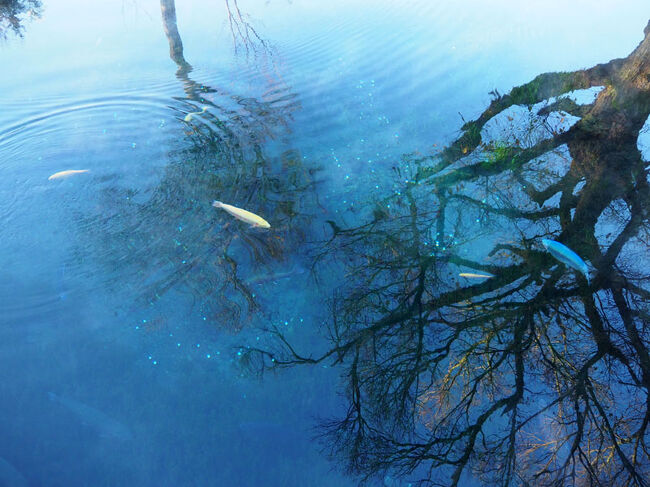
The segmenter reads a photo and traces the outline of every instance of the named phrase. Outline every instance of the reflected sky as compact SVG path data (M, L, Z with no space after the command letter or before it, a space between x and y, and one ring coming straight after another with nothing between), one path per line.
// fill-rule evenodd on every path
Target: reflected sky
M480 269L466 265L490 257L483 271L498 274L498 265L515 265L510 274L483 285L488 291L521 272L532 296L542 278L570 290L576 276L529 246L515 258L489 253L496 246L535 241L540 226L509 221L505 202L532 212L543 189L563 178L568 168L568 148L559 146L546 160L529 162L521 174L490 174L490 192L461 169L482 158L503 164L505 141L529 148L550 133L569 129L577 119L555 113L542 121L521 106L503 112L482 129L485 148L458 160L420 188L407 191L424 161L458 138L463 123L479 116L495 98L547 71L573 71L628 55L641 40L647 13L645 2L626 2L623 7L606 2L530 2L523 6L508 2L376 2L336 0L327 4L297 0L177 2L177 25L187 66L171 58L158 0L43 3L42 18L24 22L24 39L13 35L0 42L0 60L7 74L0 83L0 233L4 245L0 260L0 364L15 377L0 384L0 468L0 483L17 471L31 485L82 485L99 477L112 485L354 485L357 478L343 474L344 464L313 437L317 418L337 417L348 409L346 370L307 366L257 378L239 366L249 347L275 346L263 330L280 329L296 348L316 357L331 345L332 313L360 326L381 315L412 288L420 256L429 263L429 246L467 249L455 263L441 257L431 281L430 298L467 285L457 272ZM272 224L269 232L256 231L209 206L215 198L259 213ZM598 241L610 243L629 214L621 200L613 202L595 228ZM437 185L452 191L446 203L453 235L435 244L440 201L428 195ZM545 232L559 232L558 201L541 199ZM489 307L462 302L448 313L455 319L479 314ZM371 485L409 485L393 472L371 479ZM643 245L635 244L639 259L618 263L633 274L642 272L632 264L648 261ZM64 169L90 170L65 180L48 181L48 176ZM396 275L406 279L394 288L375 289ZM647 128L638 143L647 160ZM377 232L366 235L368 221L377 225ZM414 210L420 216L414 227L408 224ZM467 211L469 199L480 204ZM411 344L413 335L398 335Z

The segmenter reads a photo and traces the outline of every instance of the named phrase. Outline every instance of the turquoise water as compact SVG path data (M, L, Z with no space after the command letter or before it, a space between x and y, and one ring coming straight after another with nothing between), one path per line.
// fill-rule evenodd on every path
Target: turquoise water
M648 6L630 1L625 7L553 2L523 7L512 2L342 2L271 1L177 2L176 26L155 1L43 2L39 18L25 19L21 36L9 30L0 47L0 238L0 368L0 485L199 485L356 486L365 467L378 461L382 466L368 478L369 485L407 485L427 475L428 463L390 462L390 442L370 454L348 434L321 437L323 422L344 418L354 406L353 354L333 354L319 363L275 368L290 355L270 330L280 331L301 358L315 358L396 313L421 272L424 295L432 302L449 291L491 280L458 277L459 272L487 272L537 262L500 291L519 287L514 295L496 293L477 305L477 293L458 294L445 308L417 315L438 323L415 334L408 324L356 349L373 416L369 423L402 439L430 427L428 416L436 387L412 390L417 420L396 426L382 417L397 418L385 378L403 369L390 350L409 352L405 343L435 344L446 336L441 323L467 323L494 303L532 300L532 289L552 280L553 297L539 306L544 319L575 319L578 328L549 331L546 337L568 336L577 363L588 360L591 315L575 302L555 302L577 282L587 297L583 276L549 258L497 252L521 240L541 250L541 239L565 237L598 275L591 246L563 230L564 213L539 220L509 217L508 209L544 210L563 205L553 193L535 207L527 197L526 184L540 191L565 176L572 157L565 145L528 164L516 178L507 169L478 180L453 176L478 159L501 161L498 150L511 143L528 147L580 120L556 111L541 123L526 106L517 106L493 118L482 130L485 152L477 148L432 179L415 180L460 134L464 122L477 118L495 97L548 71L572 71L628 56L643 38ZM647 345L645 330L648 249L645 226L631 238L617 269L637 286L621 298L632 302L643 345ZM630 221L631 201L648 189L640 172L626 195L608 202L593 235L604 250ZM607 275L591 291L601 302L598 310L618 337L612 276ZM272 229L255 229L210 205L216 199L264 216ZM479 461L462 473L461 485L490 484ZM528 405L547 399L541 377L530 379ZM508 382L502 376L477 393L487 402ZM650 160L647 123L635 141L645 161ZM440 466L430 478L446 484L454 472ZM601 89L575 92L579 103L590 103ZM418 364L413 368L424 385L432 370ZM486 326L471 334L478 345L492 332ZM52 181L50 175L72 169L88 171ZM620 370L612 365L604 384L618 383ZM610 396L631 401L637 394L621 388ZM448 212L440 206L441 187L449 191ZM486 428L485 441L502 426L499 421ZM362 467L350 473L350 456ZM621 338L623 354L634 347ZM531 352L531 363L545 359ZM453 376L454 362L443 364Z

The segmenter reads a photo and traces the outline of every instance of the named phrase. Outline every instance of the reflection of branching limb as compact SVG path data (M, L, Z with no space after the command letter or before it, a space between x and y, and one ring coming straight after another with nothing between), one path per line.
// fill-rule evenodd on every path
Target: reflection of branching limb
M268 51L268 46L266 41L260 37L254 28L246 19L239 8L237 0L225 0L225 3L228 15L228 20L234 47L236 53L240 46L244 46L246 55L249 55L251 51L257 52L256 44L259 44L263 50Z
M462 194L449 195L448 199L453 200L457 200L471 204L491 214L502 215L511 218L524 218L531 221L534 221L547 218L558 215L560 209L551 208L533 212L518 210L514 208L496 208L480 201Z
M577 117L581 118L589 112L593 108L593 104L580 105L571 99L566 97L562 97L555 101L545 106L538 111L538 115L547 115L555 111L561 111Z
M176 23L174 0L160 0L163 24L170 48L170 57L178 67L176 74L187 96L177 99L181 111L189 111L193 116L181 116L178 121L185 133L182 143L167 154L169 161L158 183L144 202L136 202L118 190L110 189L104 193L104 206L112 215L102 220L101 244L106 246L107 267L133 268L145 284L141 298L152 306L166 296L187 295L199 309L204 320L216 321L237 330L261 310L261 293L253 293L249 279L256 273L273 275L273 264L284 260L287 250L303 240L307 215L296 213L295 207L303 206L314 185L313 174L302 165L302 158L296 151L288 151L271 159L264 154L264 141L287 125L287 119L295 106L231 93L224 89L196 82L190 78L192 68L185 59L181 40ZM234 203L273 216L273 232L259 232L239 222L222 224L231 218L214 210L209 204L217 196Z
M546 73L494 100L478 119L463 126L463 134L439 155L415 160L419 177L396 195L387 197L371 221L349 228L332 221L333 236L317 254L317 267L346 262L346 282L333 297L328 349L311 355L295 351L290 338L277 331L273 353L260 347L248 351L267 367L322 363L344 367L348 402L347 414L323 425L333 453L344 458L349 469L367 480L386 471L417 475L425 485L458 485L469 470L487 485L647 485L650 463L647 428L650 421L650 342L647 270L637 268L633 276L625 269L636 267L628 249L648 247L640 236L647 232L649 190L635 141L649 114L647 78L650 54L650 23L643 43L627 58L572 73ZM561 98L541 111L541 115L560 109L581 117L572 128L527 145L482 144L481 130L490 119L515 104L532 105L572 90L605 85L594 104L580 106ZM596 267L599 274L588 284L581 274L574 274L540 247L540 238L564 240ZM560 146L568 153L566 174L543 177L528 168L534 160ZM621 230L604 249L595 222L608 219L604 210L617 201L623 201L616 223ZM492 274L470 282L458 279L459 268ZM539 208L548 198L559 193L557 208ZM582 190L573 194L579 179L586 180Z
M572 131L567 131L553 138L542 140L532 147L527 148L515 147L508 149L506 153L496 160L486 160L472 165L459 168L452 172L438 177L434 177L437 172L437 168L431 169L424 169L420 171L419 178L424 179L429 177L430 184L437 184L447 187L457 184L462 181L466 181L481 177L489 177L500 173L505 170L518 168L525 163L539 156L556 149L567 142L573 135Z
M23 33L23 17L33 18L37 18L41 16L42 5L40 0L3 0L0 4L0 40L7 38L7 31L13 31L14 34L22 37Z

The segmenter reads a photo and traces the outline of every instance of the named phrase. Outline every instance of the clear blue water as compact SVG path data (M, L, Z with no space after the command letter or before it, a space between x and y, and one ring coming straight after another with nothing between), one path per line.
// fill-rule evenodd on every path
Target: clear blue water
M347 368L326 362L257 375L240 364L250 348L276 346L265 330L278 326L306 356L317 356L330 346L328 330L337 296L345 298L360 276L349 274L357 254L328 243L334 229L361 226L412 177L405 154L434 154L457 138L464 121L477 118L490 102L492 89L504 93L544 72L577 70L628 55L641 41L648 11L644 2L626 2L625 6L558 2L539 4L464 2L261 1L177 2L176 12L184 59L171 57L159 1L50 2L45 0L38 19L25 20L22 37L10 32L0 46L0 304L0 484L41 486L106 485L198 485L355 486L358 481L315 435L321 420L346 414ZM495 229L478 219L451 238L466 241L465 258L487 255L488 244L516 231L497 222ZM271 222L271 231L252 229L210 205L216 199L258 213ZM516 138L528 110L524 108L513 124L495 122L485 129L484 140ZM370 479L370 485L408 485L409 475L388 474ZM68 169L89 170L68 178L48 180L49 175ZM647 129L637 143L648 161ZM599 232L604 235L615 225L605 222Z

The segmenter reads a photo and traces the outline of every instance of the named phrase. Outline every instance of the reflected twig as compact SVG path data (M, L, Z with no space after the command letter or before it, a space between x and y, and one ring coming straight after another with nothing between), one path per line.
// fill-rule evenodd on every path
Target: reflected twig
M8 32L12 32L16 35L22 37L24 29L23 25L25 18L30 19L41 17L42 8L42 4L40 0L3 0L0 4L0 40L7 38Z
M387 473L415 475L421 485L460 485L463 478L477 478L487 485L647 485L650 477L650 448L647 431L650 420L650 311L647 264L650 228L650 183L635 143L650 112L650 22L644 40L629 57L571 73L546 73L504 95L495 92L489 107L474 121L464 123L462 135L441 153L426 157L406 157L407 167L416 168L400 191L379 201L371 221L352 227L329 221L333 235L315 255L320 270L346 263L346 280L331 297L332 317L328 327L329 348L321 351L302 352L279 327L268 330L275 339L269 346L247 349L247 364L260 370L304 364L343 366L348 406L346 414L322 425L329 450L364 481ZM569 91L604 85L595 102L584 106L555 102L529 123L530 137L484 144L482 130L492 118L516 105L533 105ZM565 241L596 268L591 284L556 261L540 245L542 237ZM548 111L560 108L582 118L566 131L556 131L545 121ZM495 277L472 283L459 277L459 272L488 272ZM565 163L563 174L544 170L543 158Z

